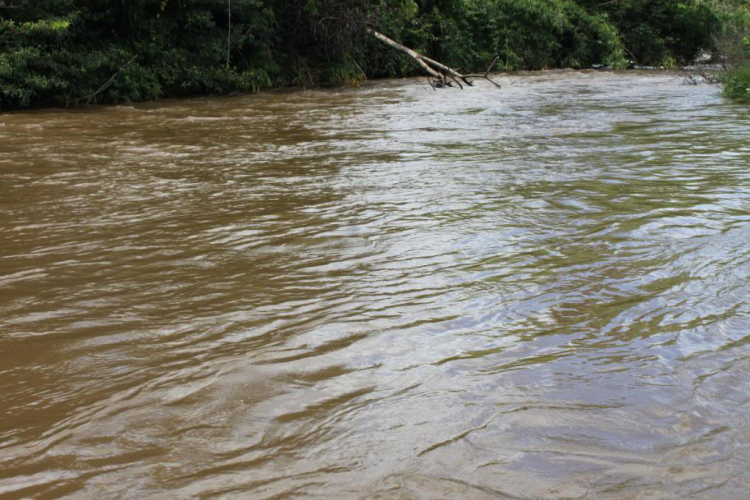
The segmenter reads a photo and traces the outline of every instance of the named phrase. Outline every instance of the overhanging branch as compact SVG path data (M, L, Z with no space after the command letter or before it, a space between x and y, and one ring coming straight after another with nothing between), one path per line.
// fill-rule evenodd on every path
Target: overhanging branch
M461 82L469 86L473 86L471 79L484 79L488 81L498 88L502 87L488 76L497 61L497 57L484 74L462 74L453 68L420 54L409 48L370 28L367 28L367 33L375 38L391 47L404 53L411 58L431 76L437 79L434 86L441 87L450 87L454 81L459 88L463 89Z

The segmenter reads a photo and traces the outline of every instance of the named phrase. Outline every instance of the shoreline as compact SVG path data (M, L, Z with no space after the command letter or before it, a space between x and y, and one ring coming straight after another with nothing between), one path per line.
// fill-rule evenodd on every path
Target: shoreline
M50 111L84 112L102 108L163 102L168 102L206 98L232 98L240 96L248 96L272 93L293 93L307 91L338 89L356 89L373 82L396 81L428 78L425 75L413 76L376 77L363 80L355 84L332 84L313 87L289 86L271 87L254 92L233 91L226 93L213 93L177 96L167 96L155 99L148 99L136 101L125 101L115 104L79 104L67 107L57 106L51 106L16 108L5 110L0 109L0 116ZM661 73L690 76L693 72L700 71L714 73L725 71L720 65L691 65L673 69L662 67L640 66L618 70L606 66L575 69L576 68L560 68L533 70L500 71L491 73L491 75L498 76L510 75L514 76L523 75L533 75L560 72L606 72L622 74L636 72ZM461 91L460 89L447 89Z

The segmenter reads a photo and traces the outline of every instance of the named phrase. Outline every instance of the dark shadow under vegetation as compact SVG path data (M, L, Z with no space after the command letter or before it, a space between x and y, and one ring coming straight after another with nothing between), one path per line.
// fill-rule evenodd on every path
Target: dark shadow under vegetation
M173 96L250 91L282 86L312 86L330 83L354 83L364 78L421 74L411 59L366 35L370 27L426 55L467 72L485 69L497 58L497 69L510 70L566 67L581 68L597 64L619 69L631 65L671 66L689 62L701 52L716 50L717 35L728 21L747 13L747 0L621 0L605 2L598 0L116 0L0 0L0 109L145 100ZM739 68L727 83L727 96L734 93L750 70Z

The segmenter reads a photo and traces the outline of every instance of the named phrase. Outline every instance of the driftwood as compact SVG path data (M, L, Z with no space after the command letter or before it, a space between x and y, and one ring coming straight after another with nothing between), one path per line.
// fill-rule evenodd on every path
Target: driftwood
M693 72L689 74L684 78L683 83L685 85L694 85L707 84L712 85L719 84L720 80L716 73L718 68L715 66L711 68L704 65L696 63L694 67L692 68Z
M502 87L488 76L497 61L497 57L483 74L463 74L455 69L443 64L428 57L424 56L405 46L372 29L367 29L368 34L393 48L402 52L410 57L431 76L437 80L429 82L433 88L453 87L453 81L459 88L463 89L462 83L468 86L473 86L471 79L484 79L488 81L498 88Z

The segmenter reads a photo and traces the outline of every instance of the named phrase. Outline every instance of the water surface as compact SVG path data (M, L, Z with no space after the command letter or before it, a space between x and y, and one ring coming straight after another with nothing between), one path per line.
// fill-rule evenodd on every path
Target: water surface
M663 73L547 72L499 77L503 91L481 82L473 89L433 91L423 79L371 83L357 89L291 92L0 115L0 498L309 498L738 499L750 492L750 113L717 97L718 88L682 86L680 76Z

